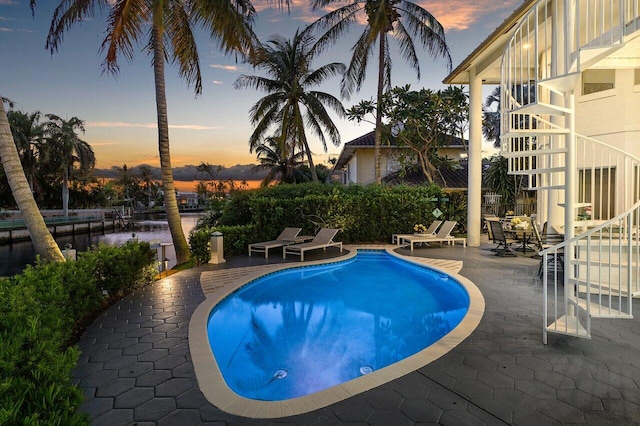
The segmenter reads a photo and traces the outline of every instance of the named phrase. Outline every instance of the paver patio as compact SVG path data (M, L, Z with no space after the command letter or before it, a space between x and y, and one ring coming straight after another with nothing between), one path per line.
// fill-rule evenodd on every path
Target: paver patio
M436 246L413 250L397 249L400 254L463 261L462 275L473 281L483 293L486 305L484 318L471 336L443 357L403 377L346 400L306 414L280 419L252 419L230 415L219 410L205 399L199 390L190 357L188 338L189 317L204 297L199 281L201 271L224 268L231 269L282 262L277 254L267 260L257 257L237 256L220 265L206 265L172 275L128 296L104 312L84 333L79 343L82 353L73 378L83 389L87 399L82 407L90 416L94 425L242 425L288 424L293 425L402 425L425 424L462 425L555 425L566 424L611 425L640 425L640 319L620 320L600 319L593 322L593 338L589 340L551 335L548 346L542 345L542 286L537 276L538 260L532 257L501 258L494 256L487 243L479 248ZM309 260L339 256L338 250L309 254ZM639 313L640 301L634 300L634 310Z

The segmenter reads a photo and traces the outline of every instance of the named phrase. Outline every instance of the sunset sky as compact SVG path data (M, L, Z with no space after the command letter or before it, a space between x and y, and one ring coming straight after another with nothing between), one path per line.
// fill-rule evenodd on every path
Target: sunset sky
M127 165L131 167L143 163L159 166L153 76L150 58L139 45L133 63L121 58L119 75L115 77L101 73L101 64L104 58L99 49L104 36L105 16L100 15L68 30L59 51L53 55L44 49L53 9L60 1L52 0L38 2L35 18L30 17L29 0L0 0L0 94L15 102L18 109L28 112L54 113L64 118L77 117L86 121L86 132L83 137L95 150L99 168ZM233 89L233 83L240 74L260 74L232 57L224 57L205 34L201 33L198 39L203 79L203 95L197 96L178 76L175 67L166 67L166 77L172 163L176 166L203 162L226 165L256 163L255 154L250 153L247 140L252 130L247 114L251 106L265 94L260 92ZM522 0L420 0L415 2L429 11L443 24L455 67L520 4ZM290 38L297 28L305 26L323 13L311 10L309 1L294 0L290 14L269 7L266 0L254 0L254 4L259 8L256 29L261 41L276 33ZM397 85L411 84L412 88L444 89L441 82L448 73L442 60L434 61L422 51L420 82L398 55L393 56L392 84ZM329 146L326 155L318 141L312 141L311 147L317 162L325 162L329 156L337 157L344 143L371 130L373 125L355 123L335 118L343 141L339 147ZM316 67L332 61L348 62L355 36L360 34L362 27L354 27L350 36L316 61ZM376 70L371 67L362 91L342 103L347 108L363 99L370 99L375 94ZM318 89L338 96L338 77L329 84Z

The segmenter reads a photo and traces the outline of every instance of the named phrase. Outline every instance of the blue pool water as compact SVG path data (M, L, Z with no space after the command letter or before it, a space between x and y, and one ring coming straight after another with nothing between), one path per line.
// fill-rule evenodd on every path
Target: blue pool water
M214 307L208 320L208 336L211 347L227 385L240 396L259 400L278 401L306 395L331 387L387 366L423 350L453 329L464 318L469 306L469 297L465 289L453 278L436 271L408 263L380 251L360 251L353 259L339 263L286 270L265 276L241 288Z

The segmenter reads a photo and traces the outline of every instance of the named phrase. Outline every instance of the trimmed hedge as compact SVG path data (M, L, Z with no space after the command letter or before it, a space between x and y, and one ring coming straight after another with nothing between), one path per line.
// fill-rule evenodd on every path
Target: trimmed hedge
M103 247L81 254L77 262L39 264L27 267L22 274L9 278L0 278L0 342L0 424L31 425L39 424L62 425L84 425L89 423L86 415L78 410L84 396L77 386L71 383L70 374L78 359L79 350L71 344L79 327L88 317L102 308L114 295L121 294L151 281L155 273L154 262L155 254L148 244L130 242L121 247Z
M337 239L345 243L388 242L393 233L410 233L415 223L428 224L435 220L434 211L437 207L444 213L438 219L458 220L459 230L463 231L466 214L466 199L464 195L445 195L440 187L435 185L425 186L411 186L403 185L391 187L378 185L358 186L311 184L283 185L233 193L219 221L219 226L202 228L203 236L201 241L197 236L190 239L193 256L200 252L202 259L208 260L208 238L213 229L222 232L224 236L225 256L246 253L248 243L273 239L286 227L302 227L302 233L312 235L321 227L340 228ZM202 231L194 230L194 235Z
M210 244L211 234L216 231L221 232L224 238L223 247L225 257L237 255L244 253L248 244L256 240L256 227L252 225L244 226L227 226L205 227L191 231L189 238L191 253L192 258L196 265L207 263L210 258Z

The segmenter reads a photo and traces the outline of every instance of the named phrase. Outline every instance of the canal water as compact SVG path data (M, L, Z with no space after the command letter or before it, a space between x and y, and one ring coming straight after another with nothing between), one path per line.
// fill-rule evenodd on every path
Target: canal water
M96 246L101 242L108 245L119 245L134 238L140 241L147 241L157 246L158 259L162 259L162 246L164 246L164 254L170 268L176 265L175 251L166 219L160 215L153 218L136 219L134 230L96 232L56 237L56 241L62 250L68 245L80 252L92 246ZM0 244L0 276L11 276L19 273L29 264L34 265L36 261L36 255L31 241L22 241L9 244ZM202 214L193 214L185 213L181 214L183 231L188 238L189 232L194 228Z

